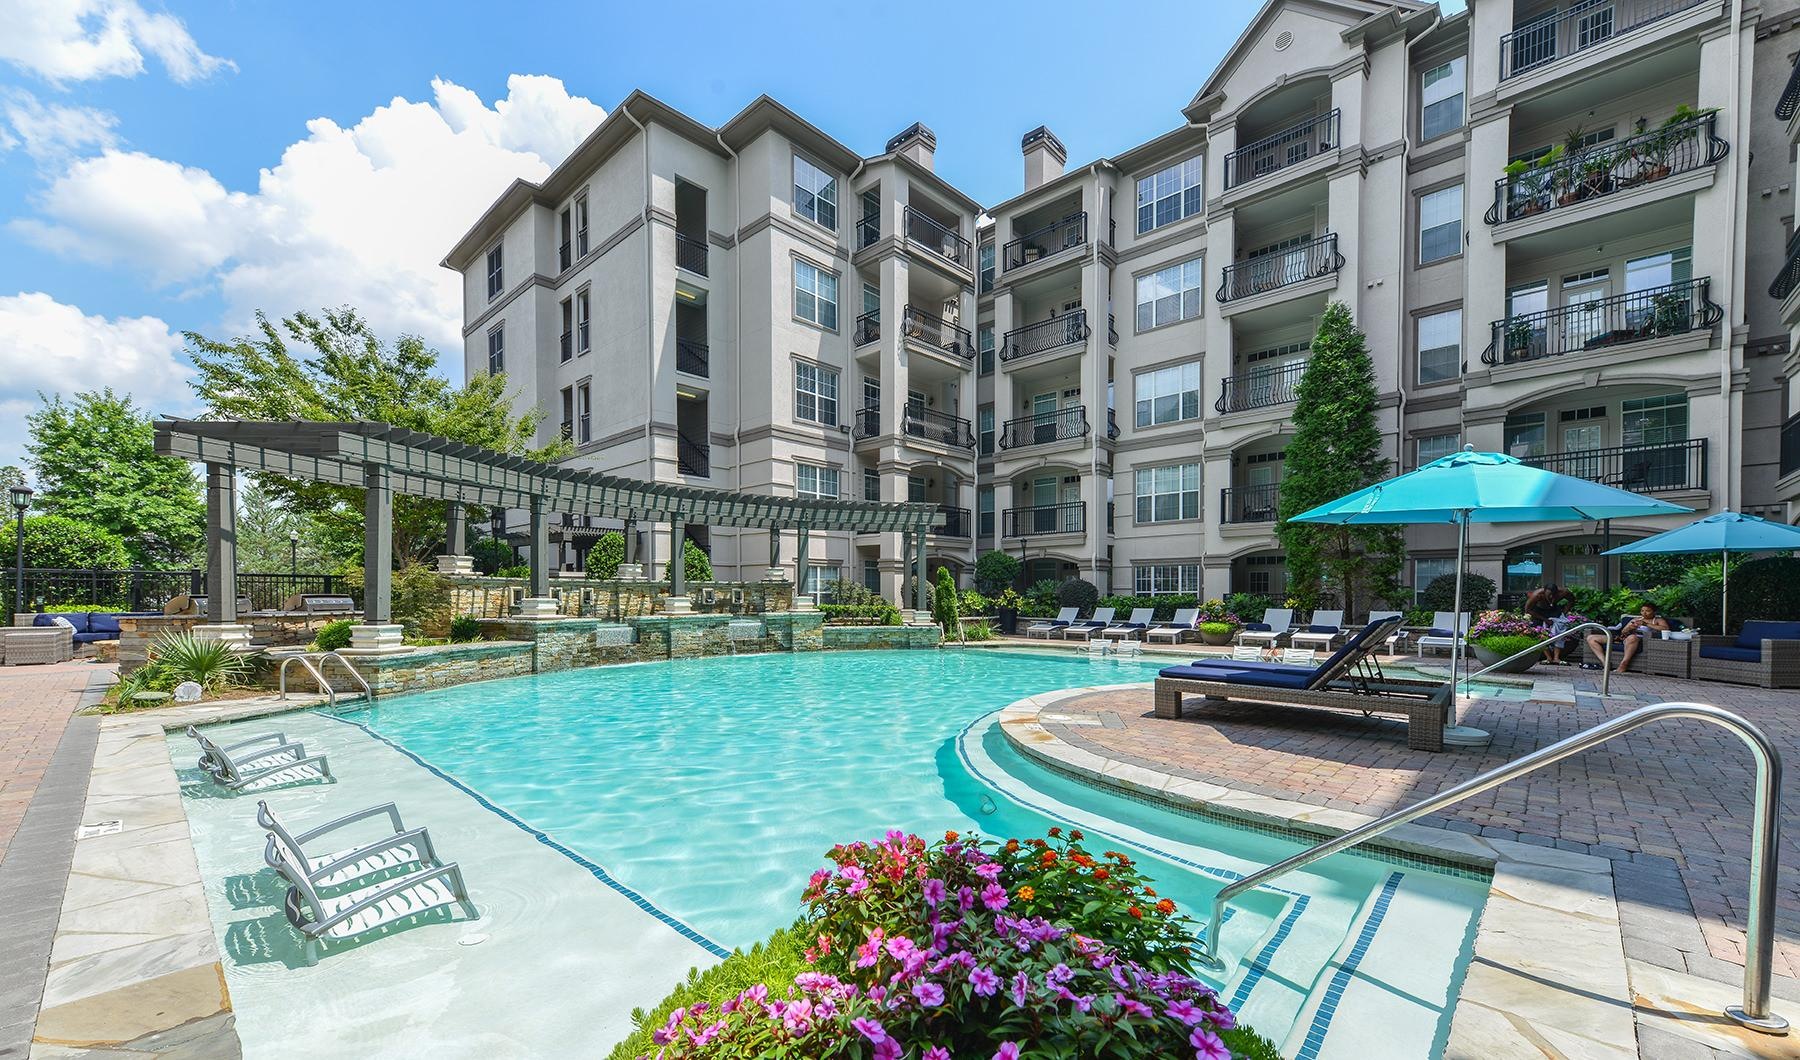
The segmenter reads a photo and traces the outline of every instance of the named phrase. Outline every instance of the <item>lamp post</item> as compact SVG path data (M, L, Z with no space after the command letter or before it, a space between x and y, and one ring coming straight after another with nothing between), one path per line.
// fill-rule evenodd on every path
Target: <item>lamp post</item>
M291 529L289 534L290 546L290 574L297 574L297 547L300 536L297 530Z
M15 614L24 610L25 604L24 548L24 521L26 512L30 505L33 492L28 486L18 485L10 489L10 500L16 511L16 527Z

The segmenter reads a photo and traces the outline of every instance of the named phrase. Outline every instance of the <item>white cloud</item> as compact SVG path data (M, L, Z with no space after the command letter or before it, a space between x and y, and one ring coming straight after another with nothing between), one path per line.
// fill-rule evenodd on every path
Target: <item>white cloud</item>
M39 407L37 394L70 394L109 385L131 393L141 408L152 413L191 412L196 402L188 383L193 369L180 355L184 341L162 320L152 316L107 318L89 315L40 291L0 297L0 448L0 463L20 463L26 430L23 416Z
M0 151L22 144L27 153L40 162L57 162L91 149L110 149L117 145L118 139L115 130L117 118L109 112L88 107L52 103L47 105L29 92L11 90L0 98Z
M237 69L231 61L204 53L180 19L165 12L149 13L135 0L0 0L0 24L8 31L0 37L0 59L55 84L117 76L133 78L145 70L145 51L154 56L176 82L186 83L206 78L220 69Z
M286 148L277 164L262 171L255 192L230 191L207 171L131 151L109 150L69 165L38 198L40 217L13 223L24 236L67 256L133 267L165 285L216 286L226 302L225 328L243 332L259 307L274 314L348 304L360 308L383 334L416 333L455 359L460 346L461 308L457 278L437 265L445 251L514 178L540 179L605 117L602 107L569 93L555 78L513 75L507 97L489 108L472 92L448 81L433 81L434 103L396 99L346 128L324 117L308 122L308 136Z

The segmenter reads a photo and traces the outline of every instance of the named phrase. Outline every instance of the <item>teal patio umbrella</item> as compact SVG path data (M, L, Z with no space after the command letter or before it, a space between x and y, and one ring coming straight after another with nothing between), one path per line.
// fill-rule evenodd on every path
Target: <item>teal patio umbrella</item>
M1609 550L1605 555L1697 553L1719 553L1722 566L1721 633L1726 632L1728 614L1729 580L1728 554L1732 552L1751 552L1800 550L1800 527L1772 522L1755 516L1726 511L1699 520L1683 527L1661 533Z
M1469 523L1558 522L1591 521L1692 512L1688 509L1603 484L1529 465L1509 455L1477 451L1466 445L1463 451L1431 461L1414 470L1373 485L1295 516L1292 521L1328 524L1450 524L1458 527L1454 613L1460 617L1468 527ZM1452 679L1460 680L1463 630L1452 630Z

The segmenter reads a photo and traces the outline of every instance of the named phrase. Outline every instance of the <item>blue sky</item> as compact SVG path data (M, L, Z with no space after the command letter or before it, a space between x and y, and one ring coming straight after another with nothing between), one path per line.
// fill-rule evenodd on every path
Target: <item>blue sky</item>
M21 31L0 42L0 464L19 460L20 417L37 404L36 393L112 384L159 413L191 410L179 332L242 333L258 307L275 316L328 304L358 305L384 332L417 331L448 354L446 375L461 378L454 285L435 262L511 177L540 175L634 87L715 125L766 91L864 154L915 120L937 132L939 172L985 203L1020 190L1019 135L1044 122L1068 145L1072 163L1118 151L1180 124L1180 111L1257 9L1256 3L1146 0L1101 13L1096 5L1059 2L826 6L836 20L809 22L800 7L737 3L529 4L530 17L494 17L515 4L250 1L159 5L158 0L0 0L0 24Z

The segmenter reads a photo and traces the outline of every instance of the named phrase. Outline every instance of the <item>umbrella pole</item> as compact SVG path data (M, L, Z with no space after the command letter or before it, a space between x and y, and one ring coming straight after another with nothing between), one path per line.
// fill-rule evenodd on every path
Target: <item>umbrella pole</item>
M1728 550L1722 548L1721 553L1722 581L1722 607L1720 636L1728 635L1729 568L1728 563Z
M1468 511L1458 512L1458 531L1455 585L1452 626L1452 715L1451 722L1455 720L1456 697L1460 691L1463 650L1461 641L1467 633L1460 627L1468 518Z

